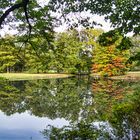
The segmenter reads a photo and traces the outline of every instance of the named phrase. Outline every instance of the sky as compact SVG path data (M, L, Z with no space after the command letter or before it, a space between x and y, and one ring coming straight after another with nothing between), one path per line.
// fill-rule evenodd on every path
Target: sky
M98 25L99 26L94 26L94 28L100 28L104 30L106 32L114 28L111 27L111 25L108 20L108 22L105 21L103 16L95 15L91 17L93 18L92 19L97 22L103 25L102 26L102 27ZM65 23L59 27L54 30L57 32L62 32L66 30L66 26Z

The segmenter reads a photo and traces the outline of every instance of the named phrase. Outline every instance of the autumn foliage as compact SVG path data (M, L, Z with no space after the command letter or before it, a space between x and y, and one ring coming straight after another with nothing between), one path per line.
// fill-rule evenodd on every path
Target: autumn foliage
M98 73L103 76L110 76L126 74L124 73L129 70L130 66L130 63L129 65L128 60L130 56L129 48L123 49L117 48L119 47L123 39L124 40L123 36L119 35L119 33L115 32L111 33L105 37L105 35L102 36L104 37L99 38L99 43L95 48L93 56L93 65L92 67L93 73ZM113 36L111 41L111 35ZM128 45L123 43L122 45Z

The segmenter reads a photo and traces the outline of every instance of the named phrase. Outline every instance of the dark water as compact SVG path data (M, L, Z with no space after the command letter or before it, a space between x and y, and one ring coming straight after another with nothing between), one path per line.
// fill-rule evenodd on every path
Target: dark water
M58 140L116 140L127 140L140 139L140 81L127 81L97 80L93 80L88 77L78 77L74 78L55 79L47 80L23 81L12 81L0 80L0 140L43 140L47 139Z

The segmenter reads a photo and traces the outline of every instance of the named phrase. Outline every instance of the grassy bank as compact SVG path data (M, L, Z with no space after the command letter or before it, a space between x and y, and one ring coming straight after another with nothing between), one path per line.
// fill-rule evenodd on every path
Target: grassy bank
M28 80L43 79L58 78L63 78L68 77L73 75L67 74L33 74L19 73L0 73L0 77L5 78L9 80Z
M68 74L35 74L19 73L0 73L0 76L1 78L5 78L9 80L28 80L43 79L58 78L64 78L69 77L74 75ZM125 75L117 76L108 77L110 78L113 79L132 79L136 80L134 79L140 80L140 71L136 72L129 72ZM97 74L93 74L90 76L96 77L94 78L98 78L101 77Z
M128 72L126 75L116 76L111 77L111 79L135 79L133 80L137 79L135 80L140 80L140 71L136 72Z
M127 79L125 80L130 79L135 79L133 80L137 79L135 80L140 80L140 71L135 72L131 71L133 72L129 72L124 75L118 76L113 76L108 78L113 79L119 79L117 80L121 79L125 79L123 80ZM91 75L96 79L96 78L100 78L101 77L97 74L95 73Z

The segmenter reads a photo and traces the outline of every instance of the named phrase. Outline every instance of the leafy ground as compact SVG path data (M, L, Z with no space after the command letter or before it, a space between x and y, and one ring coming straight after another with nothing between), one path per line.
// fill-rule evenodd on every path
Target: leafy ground
M3 78L5 78L11 80L28 80L43 79L58 78L63 78L68 77L73 75L67 74L33 74L19 73L0 73L0 77Z

